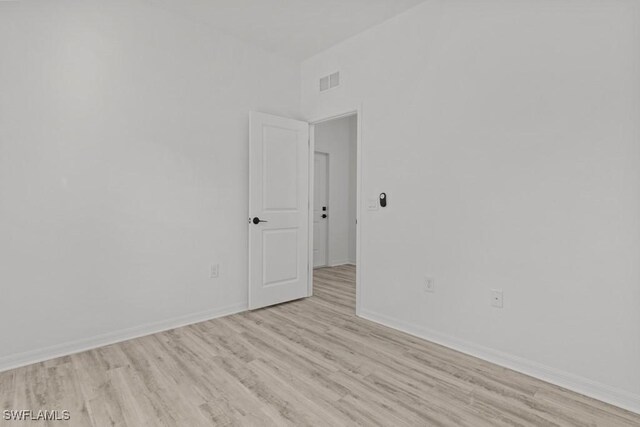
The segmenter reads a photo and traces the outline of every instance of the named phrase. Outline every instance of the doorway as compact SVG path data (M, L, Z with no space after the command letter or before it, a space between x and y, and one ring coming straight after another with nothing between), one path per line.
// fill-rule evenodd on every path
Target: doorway
M356 265L357 225L357 114L352 114L315 123L312 130L314 142L313 229L313 268L332 267L347 265Z
M249 309L256 309L313 295L314 265L346 269L355 279L356 315L360 315L361 279L354 266L361 267L360 216L362 176L361 169L361 105L347 113L331 115L308 122L252 111L249 116L249 229L248 256L249 278L248 283ZM319 182L325 182L318 191L318 203L315 197L315 171L316 151L326 156L318 156ZM318 220L326 220L326 225L314 234L314 209L317 205ZM318 237L320 245L314 244L314 237ZM314 253L318 254L318 261L314 257Z

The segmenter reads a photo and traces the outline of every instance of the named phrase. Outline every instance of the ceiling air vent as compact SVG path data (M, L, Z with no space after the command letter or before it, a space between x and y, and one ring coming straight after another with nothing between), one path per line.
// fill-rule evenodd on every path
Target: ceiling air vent
M340 86L340 72L336 72L329 75L320 78L320 83L319 87L321 93L331 89Z

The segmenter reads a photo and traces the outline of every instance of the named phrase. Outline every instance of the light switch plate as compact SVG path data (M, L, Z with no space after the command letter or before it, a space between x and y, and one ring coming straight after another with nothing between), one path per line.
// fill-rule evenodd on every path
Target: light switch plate
M370 211L377 211L379 207L378 200L378 198L371 198L367 199L367 209Z

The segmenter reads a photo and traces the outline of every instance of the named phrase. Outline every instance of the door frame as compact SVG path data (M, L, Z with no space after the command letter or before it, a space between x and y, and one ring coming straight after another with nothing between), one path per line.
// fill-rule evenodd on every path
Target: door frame
M313 296L313 220L314 182L315 172L314 168L315 146L315 126L324 122L349 116L356 115L356 222L356 269L363 272L362 265L361 237L362 233L361 221L362 191L363 186L362 155L363 138L362 133L362 116L363 112L362 103L350 108L342 108L330 109L325 113L314 117L310 120L307 120L309 124L309 176L309 239L308 262L308 296ZM360 274L356 271L356 315L360 317L361 309L361 298L363 287Z
M313 188L313 192L309 196L311 200L310 208L314 208L315 194L315 154L321 154L326 156L327 163L326 164L327 170L326 179L327 181L326 186L327 200L326 202L328 207L330 206L329 202L330 198L330 166L331 158L329 152L320 151L316 150L314 153ZM326 240L325 251L326 263L323 267L329 267L330 265L329 261L330 257L329 241L330 231L330 221L327 221L326 232ZM313 265L314 261L312 253L311 259L312 263L312 270L316 268ZM310 132L314 131L314 128L310 127ZM311 215L313 218L313 211L311 211ZM314 234L312 229L311 235L313 236Z

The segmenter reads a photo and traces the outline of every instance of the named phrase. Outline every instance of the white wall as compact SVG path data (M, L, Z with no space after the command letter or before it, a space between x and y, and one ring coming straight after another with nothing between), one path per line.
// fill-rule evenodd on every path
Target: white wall
M329 265L339 265L347 263L355 263L355 225L355 203L356 198L355 187L355 172L356 116L350 116L321 123L315 126L315 151L329 154L329 203L328 210L329 232L328 241Z
M480 1L433 0L303 62L302 106L305 117L321 117L362 104L363 203L383 191L389 194L389 207L370 213L362 206L362 264L358 266L362 284L362 315L640 412L640 114L640 3L622 0ZM317 90L319 77L335 70L341 70L342 87L320 95ZM504 309L490 308L490 288L504 289ZM424 275L436 277L436 293L423 292Z
M348 184L349 188L348 203L348 259L350 264L356 264L357 234L357 183L357 116L352 116L350 123L349 150L349 179Z
M0 293L0 369L80 348L243 309L247 300L248 113L251 109L295 117L299 111L299 66L188 20L136 1L37 0L21 2L0 2ZM209 264L220 262L220 279L209 279Z

